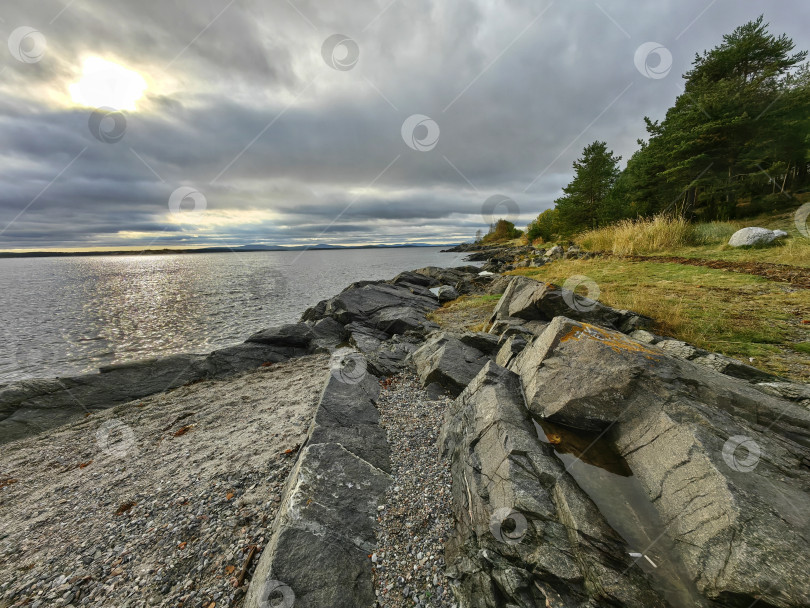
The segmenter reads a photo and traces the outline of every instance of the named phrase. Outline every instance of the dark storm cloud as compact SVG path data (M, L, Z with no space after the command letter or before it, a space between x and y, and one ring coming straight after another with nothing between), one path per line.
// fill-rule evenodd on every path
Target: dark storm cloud
M570 177L571 163L587 143L600 138L627 160L644 134L643 115L660 118L673 100L695 53L718 43L724 33L764 11L773 32L792 35L800 49L810 48L810 38L795 20L799 2L762 7L757 2L704 1L637 3L438 2L434 0L361 2L210 0L199 2L101 0L67 3L47 0L39 3L14 2L4 5L0 30L5 39L19 26L32 26L46 35L48 48L41 62L26 64L6 53L0 72L0 137L4 143L0 193L0 248L229 243L454 241L468 238L492 219L482 215L482 203L493 194L509 195L521 209L516 223L523 225L552 202ZM137 111L126 113L126 133L119 143L104 144L92 135L88 123L91 110L70 103L66 88L78 79L86 56L100 56L143 74L151 84ZM415 113L429 116L440 128L438 143L429 152L410 149L399 133L404 120ZM355 39L361 55L352 70L334 70L320 57L323 40L337 32ZM664 79L646 78L632 61L637 47L652 40L672 52L672 69ZM169 214L168 197L180 186L192 186L204 194L207 208L200 221Z

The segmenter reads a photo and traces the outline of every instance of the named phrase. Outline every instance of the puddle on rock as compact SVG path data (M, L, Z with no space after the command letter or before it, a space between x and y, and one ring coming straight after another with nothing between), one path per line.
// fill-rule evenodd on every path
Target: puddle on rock
M666 529L646 492L625 461L608 440L596 433L571 429L543 420L534 420L540 441L552 446L554 453L580 488L589 496L610 525L625 541L638 566L650 575L653 588L673 607L706 606L676 553L673 541L665 533Z

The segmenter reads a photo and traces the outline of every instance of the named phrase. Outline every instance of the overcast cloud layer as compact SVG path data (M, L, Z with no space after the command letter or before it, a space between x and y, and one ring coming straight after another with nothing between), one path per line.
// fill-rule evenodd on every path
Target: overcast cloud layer
M501 204L493 214L508 215L521 227L550 205L571 176L571 164L587 143L599 138L627 160L644 134L643 115L660 119L678 93L695 53L719 44L724 33L764 12L773 33L788 33L802 50L810 48L810 30L804 1L776 2L687 0L647 3L454 0L289 0L206 0L175 2L160 0L17 0L2 4L0 34L5 41L25 25L41 33L3 50L0 77L0 138L3 156L0 174L0 249L25 249L244 244L455 242L467 239L491 220L484 202L495 194L514 199L520 215ZM72 102L67 88L79 80L87 57L100 57L142 74L149 87L115 132L112 116L101 123L101 133L120 140L105 144L90 131L92 109ZM636 50L649 41L664 46L637 67ZM351 39L331 52L323 43L336 33ZM197 190L181 204L170 197L181 186Z

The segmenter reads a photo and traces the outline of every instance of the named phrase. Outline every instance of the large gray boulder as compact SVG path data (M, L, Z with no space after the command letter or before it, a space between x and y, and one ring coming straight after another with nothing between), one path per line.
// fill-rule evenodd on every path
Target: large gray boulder
M490 361L449 409L440 438L440 450L451 462L453 502L456 526L446 546L447 572L460 605L482 608L553 606L600 606L665 607L664 603L652 590L646 574L632 565L631 550L607 523L595 505L573 481L548 445L541 443L522 398L519 377Z
M529 410L534 416L571 427L597 432L609 437L645 489L661 520L667 523L666 534L701 594L723 606L747 605L758 600L764 605L788 608L810 605L810 543L810 470L810 412L792 402L768 395L750 384L672 356L657 346L641 343L617 332L559 317L513 361L510 368L520 375Z
M438 327L425 319L426 314L439 306L436 297L412 292L409 288L402 285L393 285L382 282L361 282L352 285L336 296L321 302L306 311L302 317L302 321L316 321L326 317L331 317L343 326L353 323L373 328L389 335L404 333L410 331L427 333Z
M435 285L447 284L454 285L460 281L468 280L478 275L481 269L475 266L464 266L447 268L430 266L418 269L414 272L429 277L437 281Z
M488 354L471 345L476 342L469 337L465 342L460 339L461 336L445 332L439 332L432 335L411 357L423 386L437 383L447 389L453 396L457 396L478 373L485 364L494 357L497 341L491 353Z
M316 608L372 608L376 602L369 556L376 546L374 527L378 504L382 502L389 480L386 474L349 451L341 443L319 443L306 445L293 471L271 533L271 539L259 561L244 603L249 608L265 608L276 605Z
M735 232L730 238L728 244L733 247L760 245L769 244L779 238L787 237L787 233L781 230L771 230L759 227L746 227Z
M509 318L527 321L542 321L547 322L557 316L563 315L573 318L624 331L631 331L652 325L652 320L639 314L624 310L617 310L558 286L533 280L527 277L517 276L512 279L499 301L490 320L492 323Z

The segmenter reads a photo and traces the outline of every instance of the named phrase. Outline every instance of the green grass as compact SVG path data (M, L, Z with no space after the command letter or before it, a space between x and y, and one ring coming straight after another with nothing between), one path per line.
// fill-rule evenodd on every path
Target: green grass
M702 348L746 361L753 357L752 364L770 372L806 381L810 379L810 367L805 356L810 329L802 320L810 319L810 290L797 289L757 276L701 267L651 261L637 262L619 258L596 258L589 260L563 260L538 268L521 269L511 272L562 285L572 275L584 275L594 280L600 289L599 300L609 306L633 310L656 319L656 333L683 340Z
M501 296L500 294L486 294L474 296L462 296L446 304L427 315L428 319L438 324L443 328L453 330L484 331L488 320Z
M806 354L810 356L810 342L801 342L799 343L791 344L791 348L797 352Z

